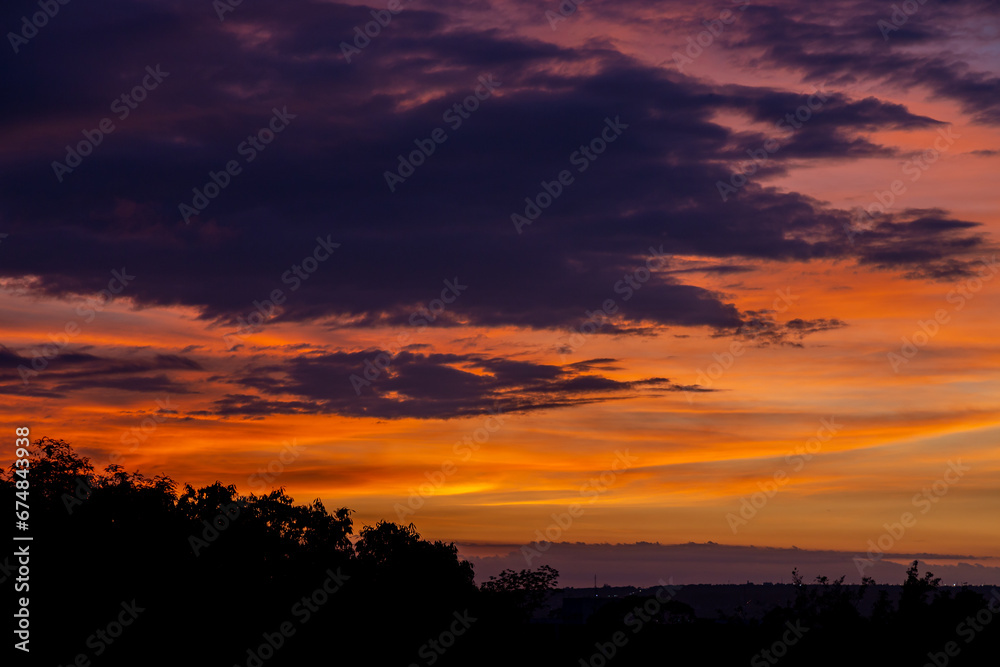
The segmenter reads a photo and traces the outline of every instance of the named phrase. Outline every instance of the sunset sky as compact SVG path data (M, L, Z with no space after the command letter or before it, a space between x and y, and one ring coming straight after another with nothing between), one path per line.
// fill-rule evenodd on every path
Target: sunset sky
M414 523L424 537L484 544L526 545L580 504L555 542L695 542L863 552L906 512L915 518L891 550L1000 558L1000 346L996 338L1000 300L1000 5L996 2L579 2L492 0L488 2L142 2L68 3L38 27L27 26L39 5L21 0L6 7L0 213L0 379L5 427L68 440L101 470L110 463L200 486L219 480L249 494L284 487L295 499L354 509L357 526L383 519Z

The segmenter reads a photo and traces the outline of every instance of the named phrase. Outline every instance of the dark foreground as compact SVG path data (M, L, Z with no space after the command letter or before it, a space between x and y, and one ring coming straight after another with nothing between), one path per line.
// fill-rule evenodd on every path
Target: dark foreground
M64 442L42 439L33 445L29 472L30 542L6 542L0 573L8 605L6 636L12 665L195 665L199 666L426 665L748 665L997 665L1000 652L1000 590L946 587L913 564L905 581L851 586L828 580L771 587L729 587L680 587L665 581L651 588L609 591L556 590L558 573L548 567L505 573L477 587L471 564L459 559L454 545L422 540L413 527L384 522L362 528L355 540L349 509L328 512L320 501L298 506L282 492L242 497L232 485L178 490L170 478L146 478L113 466L98 474ZM19 476L7 470L0 485L13 506ZM28 625L30 654L14 649L18 625ZM27 545L27 573L12 554ZM716 598L737 602L714 608ZM27 597L28 618L19 610Z

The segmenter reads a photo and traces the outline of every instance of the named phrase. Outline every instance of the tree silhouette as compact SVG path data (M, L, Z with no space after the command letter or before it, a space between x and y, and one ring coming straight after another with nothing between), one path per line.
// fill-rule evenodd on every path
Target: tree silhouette
M486 594L495 598L498 604L505 604L517 609L521 617L525 620L544 604L548 596L555 588L559 575L558 571L547 565L542 565L535 570L525 569L518 571L511 569L505 569L499 575L491 576L480 588Z
M37 633L31 656L41 664L73 664L81 654L100 666L197 664L273 667L321 663L429 665L576 665L614 653L614 667L651 664L668 658L714 664L753 663L796 623L810 630L781 660L781 666L923 664L956 637L956 628L979 627L955 664L992 665L1000 645L1000 622L985 623L986 600L977 590L942 588L939 579L912 563L901 586L878 585L867 577L860 587L822 576L807 585L795 569L788 602L764 609L762 614L723 615L722 623L697 616L692 606L678 600L658 601L646 593L593 601L597 610L583 626L538 613L554 601L559 572L547 565L519 571L507 569L476 587L472 564L459 558L456 545L422 539L415 526L382 521L362 527L354 544L351 509L328 510L319 499L299 505L282 488L263 495L241 495L236 487L218 482L198 489L186 484L180 494L169 476L148 477L112 464L99 473L65 441L42 437L30 449L32 549L31 618ZM132 604L142 610L135 623L109 643L94 643L95 636ZM0 473L0 490L14 495L14 466ZM284 625L295 631L291 636L273 634Z

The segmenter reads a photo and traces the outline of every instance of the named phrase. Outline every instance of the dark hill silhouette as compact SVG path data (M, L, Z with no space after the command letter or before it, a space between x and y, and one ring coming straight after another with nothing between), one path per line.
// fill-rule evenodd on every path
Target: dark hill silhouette
M172 665L268 667L283 665L647 665L651 664L852 665L995 665L1000 642L1000 591L994 597L969 589L946 588L914 563L896 594L870 580L857 587L819 577L812 585L795 576L790 598L752 619L734 608L700 616L666 587L598 600L583 614L548 605L559 576L551 567L505 572L476 587L472 565L459 559L455 545L423 540L414 526L383 522L361 528L355 541L351 509L328 510L320 500L301 506L281 490L258 496L221 483L181 491L170 477L148 477L113 465L98 473L64 441L43 438L30 447L31 581L30 598L32 636L30 662L19 652L17 665ZM13 467L0 480L6 499L14 498ZM11 560L3 561L4 587L12 584Z

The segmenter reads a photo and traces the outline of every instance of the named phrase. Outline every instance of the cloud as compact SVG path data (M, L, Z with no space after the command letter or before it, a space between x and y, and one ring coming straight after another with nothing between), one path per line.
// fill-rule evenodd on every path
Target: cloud
M907 209L895 214L881 214L868 219L869 229L863 231L857 238L859 263L885 270L905 269L907 277L919 279L950 280L975 275L975 269L982 257L994 247L981 235L968 232L979 227L980 223L951 219L941 209Z
M712 337L735 336L745 342L757 347L768 347L774 345L793 347L804 347L803 340L807 335L839 329L848 326L847 322L836 318L821 318L809 319L797 318L781 323L775 320L772 312L768 310L747 311L746 322L734 331L722 329L716 331Z
M114 358L66 349L46 358L43 351L33 349L21 354L0 345L0 394L38 396L49 398L67 398L71 393L96 388L135 392L166 394L171 393L182 394L197 393L182 380L181 372L205 370L198 361L181 355L161 354L138 358Z
M303 355L278 364L249 365L232 382L260 394L233 393L215 403L217 415L243 415L304 413L333 414L356 417L401 418L453 418L479 414L498 409L504 413L527 412L689 389L666 378L645 378L634 381L617 381L591 371L614 369L615 359L599 359L562 366L557 366L475 355L400 353L393 357L380 349L357 352L322 353Z
M752 53L756 62L799 71L809 80L836 83L883 82L902 89L925 87L936 95L956 101L978 123L1000 125L1000 78L986 72L974 70L967 61L955 56L955 50L962 47L985 45L995 41L995 35L985 31L977 36L966 29L969 22L982 23L987 15L1000 16L997 3L987 0L972 0L936 6L924 5L886 39L879 26L879 21L891 22L893 8L862 3L846 2L827 5L828 11L819 14L790 3L758 4L748 7L744 18L733 29L739 36L728 43Z
M694 255L720 260L711 272L740 272L743 260L795 261L840 258L924 278L963 264L981 240L970 228L889 223L859 250L843 234L851 215L795 192L781 192L764 184L796 159L837 159L895 154L872 138L884 130L912 131L942 123L876 97L853 99L835 88L838 77L868 54L850 52L839 60L806 52L806 37L821 31L790 15L779 22L794 32L791 41L771 25L745 42L771 59L795 42L792 62L832 81L828 100L739 193L723 203L715 184L729 179L737 161L767 138L769 132L731 129L713 120L721 112L739 112L756 122L773 123L809 99L809 95L774 87L719 85L644 64L601 43L566 47L460 21L446 12L406 8L351 64L344 61L338 42L369 17L365 8L326 3L275 7L242 5L219 24L183 4L114 3L106 18L89 14L80 27L54 20L34 54L2 65L28 103L4 116L12 136L33 127L32 142L16 142L0 171L1 212L19 246L0 267L3 276L37 275L36 290L58 297L104 289L111 270L124 266L138 277L123 293L138 305L192 305L209 321L230 325L279 289L285 298L276 318L287 321L330 320L336 327L404 323L436 298L443 280L459 278L469 289L433 324L569 328L610 297L622 305L620 318L601 332L642 335L650 326L739 327L747 318L720 294L695 282L695 273L656 271L626 304L621 280L643 265L648 248L663 248L667 256ZM127 51L130 63L160 64L170 75L60 184L50 166L110 112L110 102L142 79L143 68L109 67ZM189 226L181 222L178 208L234 158L243 168ZM575 181L519 236L509 218L567 168ZM384 177L438 127L449 137L392 194ZM248 163L236 148L266 123L276 107L296 118ZM444 115L490 74L503 84L454 130ZM582 172L570 157L599 136L607 118L619 118L628 128ZM290 279L320 237L341 244L335 255L296 283ZM777 13L750 7L748 28ZM974 99L981 100L992 84L982 79ZM917 271L915 261L938 270Z

